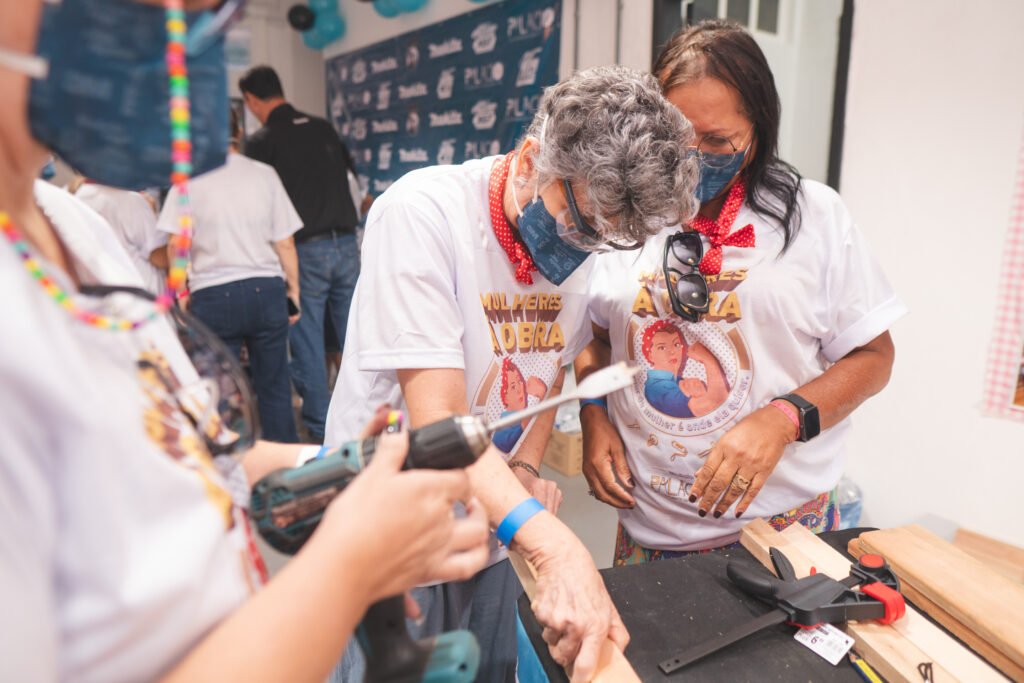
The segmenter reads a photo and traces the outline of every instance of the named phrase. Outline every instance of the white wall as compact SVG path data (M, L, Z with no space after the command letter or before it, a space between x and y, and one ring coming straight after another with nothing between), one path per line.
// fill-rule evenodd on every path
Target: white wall
M980 417L978 409L1014 179L1016 156L1024 128L1024 4L1016 0L901 0L856 0L841 191L897 290L913 312L894 329L897 359L891 386L857 412L849 471L865 490L866 522L887 526L936 517L1024 546L1024 532L1018 520L1024 480L1024 424Z

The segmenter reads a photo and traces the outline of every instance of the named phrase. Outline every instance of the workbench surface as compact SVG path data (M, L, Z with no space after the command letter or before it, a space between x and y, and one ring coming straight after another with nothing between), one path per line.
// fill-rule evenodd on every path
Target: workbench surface
M642 681L671 683L676 681L716 683L750 681L829 681L857 683L862 680L845 658L835 667L793 639L794 627L781 625L770 628L669 676L662 674L657 665L661 661L677 654L687 647L767 612L768 606L740 591L726 577L726 564L733 559L745 561L754 567L761 567L745 549L739 548L635 566L608 569L601 572L611 595L631 635L631 643L624 653ZM524 594L519 601L520 616L551 682L556 683L567 680L561 669L551 660ZM860 534L863 529L827 533L820 537L845 554L848 540Z

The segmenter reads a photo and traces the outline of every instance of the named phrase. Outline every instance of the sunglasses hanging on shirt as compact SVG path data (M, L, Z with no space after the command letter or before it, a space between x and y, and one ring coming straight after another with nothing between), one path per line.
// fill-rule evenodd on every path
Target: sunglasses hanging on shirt
M709 311L710 297L707 280L699 271L698 266L703 256L703 245L697 232L677 232L666 239L663 261L663 273L673 312L679 317L692 322L699 322L702 316Z

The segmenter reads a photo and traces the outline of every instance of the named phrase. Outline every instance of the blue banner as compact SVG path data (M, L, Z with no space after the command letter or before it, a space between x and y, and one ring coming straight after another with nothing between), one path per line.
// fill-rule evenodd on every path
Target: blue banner
M332 58L326 64L328 115L352 152L363 188L377 195L407 171L430 165L458 163L511 150L534 116L544 87L557 82L558 74L562 0L507 0Z

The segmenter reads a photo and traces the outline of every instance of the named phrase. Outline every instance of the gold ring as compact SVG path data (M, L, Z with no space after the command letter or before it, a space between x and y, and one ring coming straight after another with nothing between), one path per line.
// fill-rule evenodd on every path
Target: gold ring
M738 474L733 477L733 485L740 490L744 490L748 489L751 484L750 480Z

